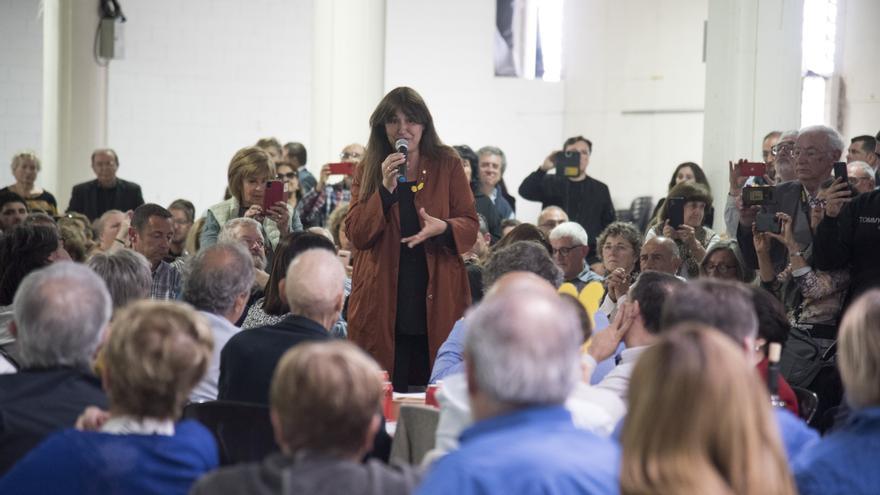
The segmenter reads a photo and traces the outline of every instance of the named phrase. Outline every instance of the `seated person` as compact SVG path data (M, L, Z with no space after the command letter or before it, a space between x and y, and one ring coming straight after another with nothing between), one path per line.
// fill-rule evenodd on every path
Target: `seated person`
M742 282L748 284L752 283L755 278L755 272L745 264L743 256L736 240L726 239L717 242L706 251L706 255L700 265L700 277L717 278Z
M458 439L462 431L473 423L471 404L469 400L465 373L458 373L444 378L437 394L440 410L435 447L422 463L429 463L438 457L458 448ZM578 428L587 430L602 436L609 436L620 419L625 413L625 405L622 399L612 392L593 387L580 380L565 401L565 407L571 412L574 423ZM511 272L501 277L492 287L485 300L502 299L524 288L550 291L553 287L536 274L524 272ZM591 336L592 324L585 309L577 299L568 294L559 294L564 301L574 307L581 319L582 340L588 340ZM584 373L591 372L595 364L583 363ZM613 333L608 328L607 333Z
M185 304L171 302L140 301L124 309L111 326L109 338L103 352L102 382L110 400L110 413L97 423L99 431L62 430L51 435L18 463L0 482L0 492L22 494L67 493L186 494L197 477L218 466L218 451L212 434L196 421L188 420L175 423L191 390L202 378L210 360L213 344L209 328L201 317Z
M418 480L412 468L393 468L374 460L360 462L373 443L381 422L379 413L383 392L379 369L376 363L360 349L346 342L335 341L324 343L305 343L287 351L279 363L272 380L270 399L271 415L276 438L282 451L268 456L263 462L223 468L202 478L191 491L191 495L257 493L263 494L326 493L385 495L410 494Z
M280 291L285 294L291 314L277 323L259 327L240 332L231 338L221 352L219 387L219 399L268 404L270 383L274 369L286 350L303 342L331 339L329 332L338 319L344 303L344 288L345 270L335 254L326 249L314 248L302 253L292 261L283 282L279 283Z
M792 495L796 493L767 397L754 374L749 373L750 366L737 346L714 330L692 324L685 324L669 330L640 357L632 376L629 413L622 431L623 458L620 478L622 493L657 494L679 494L766 493Z
M467 316L467 323L471 330L466 337L465 352L468 393L475 423L460 436L460 448L434 462L417 494L557 493L609 494L618 492L619 451L612 441L575 427L571 413L562 406L580 380L579 346L584 335L575 310L560 298L548 283L541 287L521 288L503 297L489 298Z
M583 227L574 222L565 222L555 227L550 233L549 238L552 248L553 259L563 272L563 278L565 282L572 283L579 293L589 282L601 282L605 279L592 271L585 261L590 252L587 234Z
M877 326L880 321L880 291L875 289L867 292L854 302L845 315L841 325L838 358L841 375L848 403L854 409L849 418L835 431L827 435L816 445L795 458L793 469L798 488L802 495L827 495L840 494L855 495L876 493L880 487L880 474L876 468L876 460L880 451L878 440L880 436L880 391L877 386L880 381L880 333Z
M745 354L752 366L757 366L763 357L756 353L759 323L750 291L742 284L714 279L700 279L688 283L674 291L664 303L661 324L661 334L679 323L691 322L706 325L719 331L734 341ZM789 461L794 459L798 453L810 447L818 438L818 434L797 417L785 409L775 408L774 412ZM764 391L769 403L770 399L765 387Z
M10 331L17 337L21 368L17 373L0 375L0 474L4 473L16 462L54 430L73 426L79 413L88 405L106 406L107 400L98 380L91 371L93 359L111 315L112 304L104 282L90 270L82 265L67 262L58 263L34 272L25 278L16 294Z

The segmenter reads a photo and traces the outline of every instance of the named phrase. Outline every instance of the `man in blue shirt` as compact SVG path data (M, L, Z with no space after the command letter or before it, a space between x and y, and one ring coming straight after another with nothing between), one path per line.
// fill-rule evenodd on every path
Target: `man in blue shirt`
M420 494L532 493L555 494L618 494L619 450L611 441L574 427L570 414L562 405L578 381L580 373L579 343L584 338L574 310L560 299L551 284L535 283L531 277L522 287L512 288L506 297L486 299L466 320L469 328L464 348L468 392L475 424L463 432L460 438L460 449L435 462L419 490Z

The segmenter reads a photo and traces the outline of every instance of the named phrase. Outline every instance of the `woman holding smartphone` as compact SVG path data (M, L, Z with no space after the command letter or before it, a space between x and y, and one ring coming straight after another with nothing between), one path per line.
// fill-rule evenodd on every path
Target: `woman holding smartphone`
M411 88L399 87L387 94L370 117L371 131L366 153L357 170L352 188L352 200L344 231L355 249L348 314L350 338L367 351L391 374L394 390L406 392L410 386L426 386L434 357L457 319L461 317L470 300L468 279L460 253L466 252L476 241L478 225L473 196L455 150L442 143L436 132L431 115L421 96ZM395 145L405 139L408 149L407 155L398 151Z
M266 152L256 147L246 147L239 150L233 157L228 168L228 188L231 194L230 198L209 208L205 215L205 223L200 239L200 247L207 247L216 243L218 234L227 221L239 217L250 217L261 223L264 237L273 250L283 235L303 229L298 215L294 214L294 208L284 201L279 201L267 208L264 202L267 180L276 176L274 163Z

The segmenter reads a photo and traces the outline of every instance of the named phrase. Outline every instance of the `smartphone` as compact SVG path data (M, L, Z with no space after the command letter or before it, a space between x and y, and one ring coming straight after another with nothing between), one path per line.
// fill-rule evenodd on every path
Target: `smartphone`
M747 176L762 177L767 174L767 167L765 163L755 162L747 162L741 164L739 168L739 175L744 177Z
M759 212L756 217L755 223L757 232L769 232L777 234L781 234L781 223L777 218L775 212Z
M355 168L355 163L351 162L342 162L338 163L330 163L329 165L330 175L344 175L353 176Z
M684 224L684 209L685 199L682 197L672 197L667 199L667 218L671 227L675 229Z
M847 162L836 162L833 167L833 171L835 179L842 178L844 183L848 182Z
M758 185L755 186L747 186L742 188L742 202L744 207L758 206L762 206L774 203L774 186Z
M557 152L554 158L554 163L556 167L556 171L557 175L567 177L576 177L580 175L580 153L576 151L566 151L562 152Z
M274 181L267 181L266 184L263 200L263 211L267 210L278 202L285 202L285 181L272 180Z

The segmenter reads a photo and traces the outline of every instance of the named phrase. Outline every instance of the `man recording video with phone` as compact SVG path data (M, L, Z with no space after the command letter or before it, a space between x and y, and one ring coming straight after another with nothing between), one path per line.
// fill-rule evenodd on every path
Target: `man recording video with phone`
M592 265L597 262L595 240L605 227L615 220L615 211L607 185L587 175L592 149L592 142L582 136L568 138L564 143L563 150L550 153L539 168L524 179L517 192L526 200L540 201L543 209L549 206L557 206L563 209L571 221L581 224L588 233L590 248L587 260ZM555 173L547 174L551 169L555 169Z
M329 163L322 166L318 182L313 189L302 198L302 209L301 218L305 228L317 226L323 227L332 211L341 203L351 201L351 183L354 172L365 151L365 147L357 143L352 143L342 149L339 163ZM341 175L343 179L333 184L327 184L328 179L333 175Z
M757 259L753 241L752 225L755 221L759 212L784 213L791 218L794 239L803 251L812 244L813 236L810 227L810 212L814 206L822 204L822 198L819 194L820 185L829 179L835 162L839 159L846 147L840 135L833 128L825 126L810 126L800 130L795 146L789 151L794 163L796 179L758 190L743 189L743 203L739 208L740 217L737 232L737 238L747 265L751 268L757 268ZM787 266L789 254L784 246L778 243L774 243L769 253L776 273L780 272ZM736 167L744 165L739 162Z

